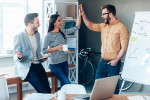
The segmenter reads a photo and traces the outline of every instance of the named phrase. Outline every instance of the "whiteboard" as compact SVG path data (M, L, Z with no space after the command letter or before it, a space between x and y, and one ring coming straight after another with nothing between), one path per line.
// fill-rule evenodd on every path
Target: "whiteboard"
M136 12L135 15L134 21L130 38L129 43L129 44L125 60L121 77L125 80L126 80L139 83L144 84L150 85L150 12Z

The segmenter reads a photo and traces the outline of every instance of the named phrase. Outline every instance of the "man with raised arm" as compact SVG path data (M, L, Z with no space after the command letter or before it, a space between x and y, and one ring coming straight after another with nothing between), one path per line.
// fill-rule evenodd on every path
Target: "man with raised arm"
M128 30L126 26L120 22L118 18L116 18L116 11L115 6L111 5L107 4L109 5L104 5L101 7L102 11L102 15L100 16L104 19L104 23L94 23L89 20L86 16L82 7L82 5L80 5L81 14L85 24L89 29L93 31L100 32L101 34L101 39L102 43L101 50L101 58L96 71L96 79L113 76L118 75L119 75L121 65L121 61L120 60L124 55L126 51L128 46L128 42L129 36ZM115 92L115 94L118 94L119 92L119 85L117 85Z

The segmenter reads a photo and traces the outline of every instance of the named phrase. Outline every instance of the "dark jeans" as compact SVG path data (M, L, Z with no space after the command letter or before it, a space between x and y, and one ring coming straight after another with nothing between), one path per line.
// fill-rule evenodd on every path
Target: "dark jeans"
M96 72L96 79L107 77L118 75L119 75L121 65L121 61L118 62L116 66L111 66L110 64L106 64L109 62L105 62L105 61L101 59L98 65ZM118 83L115 90L114 94L118 94L119 92L119 83Z
M42 65L41 63L39 64L31 64L31 66L28 74L25 80L29 82L35 89L38 93L51 93L51 90L48 82L48 78L46 74L45 70Z
M65 62L57 64L50 64L50 69L58 79L61 83L61 87L62 86L66 84L71 84L68 78L68 63L66 60Z

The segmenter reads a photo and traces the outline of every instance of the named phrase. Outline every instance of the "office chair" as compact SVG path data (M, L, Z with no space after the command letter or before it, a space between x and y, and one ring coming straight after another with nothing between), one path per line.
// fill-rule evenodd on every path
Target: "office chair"
M0 100L9 100L9 96L7 84L6 79L5 77L0 77Z
M61 89L61 90L65 90L66 92L66 94L86 94L86 91L84 86L83 85L75 84L65 84L67 85L63 85Z

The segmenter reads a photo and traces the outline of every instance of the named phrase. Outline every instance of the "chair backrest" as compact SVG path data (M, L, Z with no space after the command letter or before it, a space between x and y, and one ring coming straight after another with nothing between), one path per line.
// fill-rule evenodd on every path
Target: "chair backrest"
M0 77L0 100L8 100L9 99L9 95L8 90L6 79L5 77Z
M67 85L63 85L61 89L61 90L65 90L66 92L66 94L86 94L86 91L84 86L83 85L75 84L65 84Z

